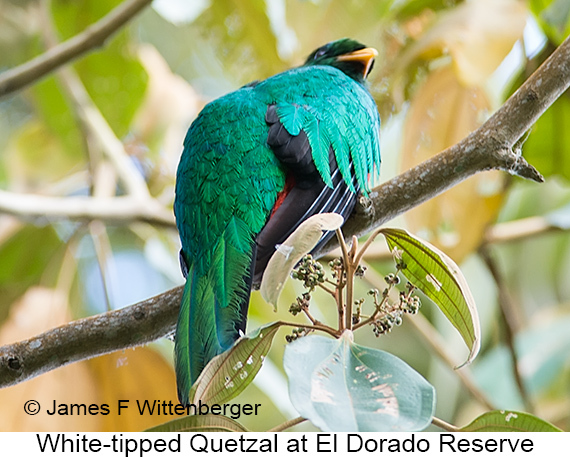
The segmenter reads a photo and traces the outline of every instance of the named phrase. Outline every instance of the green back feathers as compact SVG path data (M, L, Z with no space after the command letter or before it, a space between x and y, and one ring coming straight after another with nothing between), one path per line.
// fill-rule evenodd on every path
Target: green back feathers
M329 66L311 65L276 75L258 84L255 91L269 104L276 103L279 119L290 134L295 135L304 130L310 143L314 162L323 180L327 185L332 186L329 164L329 149L332 145L338 166L345 181L351 190L354 190L350 177L350 159L353 163L359 185L365 196L370 188L370 179L380 170L379 135L380 123L375 102L365 87L334 67Z
M174 208L183 251L189 270L179 317L175 347L177 380L180 400L187 403L190 388L208 361L231 346L245 325L242 308L244 296L249 296L249 288L244 279L252 260L254 239L265 223L277 195L284 185L284 173L271 151L265 144L266 129L263 120L266 107L260 102L251 103L251 97L243 92L232 93L208 105L191 127L186 137L184 151L178 170Z

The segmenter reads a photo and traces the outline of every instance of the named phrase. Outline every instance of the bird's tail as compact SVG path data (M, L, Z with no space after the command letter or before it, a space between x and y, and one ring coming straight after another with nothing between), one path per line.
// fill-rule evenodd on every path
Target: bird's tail
M177 326L175 345L175 360L178 391L178 396L181 403L188 404L190 388L211 359L231 347L241 333L245 332L251 284L251 270L255 255L255 243L248 245L243 242L243 249L235 249L228 229L212 253L212 261L203 274L198 273L196 265L190 266L180 308Z
M175 343L175 363L179 402L188 405L190 388L210 359L223 352L216 335L216 329L214 311L215 305L214 294L206 283L206 278L197 276L193 267L189 272L185 286L178 318Z

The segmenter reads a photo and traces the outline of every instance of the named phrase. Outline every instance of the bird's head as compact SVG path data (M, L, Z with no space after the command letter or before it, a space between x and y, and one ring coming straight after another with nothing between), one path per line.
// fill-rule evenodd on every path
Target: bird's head
M315 65L330 65L342 71L348 76L357 81L362 83L372 69L375 57L379 54L375 48L368 48L364 45L352 39L344 38L339 40L331 42L317 49L310 54L305 62L304 66Z

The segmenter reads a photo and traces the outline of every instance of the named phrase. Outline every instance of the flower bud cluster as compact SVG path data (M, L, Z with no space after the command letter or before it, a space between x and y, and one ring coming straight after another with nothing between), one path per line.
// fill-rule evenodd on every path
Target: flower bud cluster
M294 328L291 335L286 335L285 338L288 343L290 343L307 334L307 329L303 328Z
M296 269L293 270L292 277L303 282L304 287L312 291L319 283L325 283L325 273L322 265L318 262L309 254L303 257L299 263Z
M293 315L295 316L301 312L309 307L309 305L311 297L309 293L305 292L300 297L296 297L296 302L295 302L290 305L289 312Z

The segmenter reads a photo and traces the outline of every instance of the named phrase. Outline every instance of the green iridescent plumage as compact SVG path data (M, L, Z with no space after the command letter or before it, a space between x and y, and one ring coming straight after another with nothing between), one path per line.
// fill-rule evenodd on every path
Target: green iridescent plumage
M355 191L369 191L369 180L380 168L379 121L376 105L363 83L373 60L369 49L352 40L346 39L327 44L310 55L304 66L281 73L261 82L253 83L213 101L205 107L188 131L178 170L174 208L182 244L181 257L187 277L177 328L175 354L179 397L182 403L188 403L189 389L209 360L230 347L244 329L252 279L256 281L277 241L313 212L332 211L343 213L353 209ZM303 206L301 213L292 213L285 208ZM276 202L286 201L276 212ZM284 196L291 187L299 189ZM309 151L309 158L302 156L305 150ZM269 240L269 249L262 241Z

